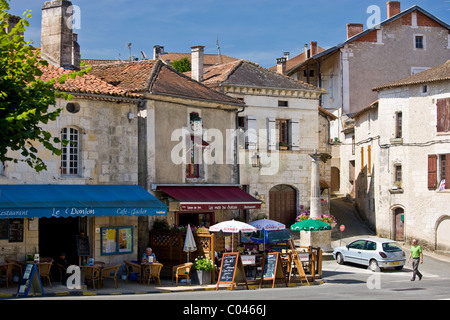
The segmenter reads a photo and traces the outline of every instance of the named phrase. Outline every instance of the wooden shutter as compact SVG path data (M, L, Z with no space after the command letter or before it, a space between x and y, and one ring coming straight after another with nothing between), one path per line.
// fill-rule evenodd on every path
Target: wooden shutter
M276 150L276 122L275 118L267 118L267 144L268 150Z
M446 185L445 189L450 189L450 154L446 154L445 157L445 173Z
M257 123L257 118L254 116L249 116L251 115L247 116L247 130L246 134L247 142L247 149L250 150L257 150L258 144Z
M300 129L299 120L297 119L291 119L289 122L290 128L289 133L290 131L290 140L289 138L290 144L290 150L299 150L300 148Z
M428 155L428 189L433 190L437 188L437 155Z
M450 98L445 98L447 99L438 99L437 102L437 132L450 132Z

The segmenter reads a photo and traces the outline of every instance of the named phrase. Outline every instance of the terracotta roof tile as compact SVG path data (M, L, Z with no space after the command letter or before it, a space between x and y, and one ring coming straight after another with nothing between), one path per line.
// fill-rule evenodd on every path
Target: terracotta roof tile
M232 62L238 60L238 59L224 55L220 55L220 61L219 59L219 55L217 54L204 54L203 58L204 64L204 66L211 66L216 65L220 63L221 64ZM165 53L159 57L161 59L166 62L170 60L170 62L172 62L176 60L180 60L182 58L187 57L190 61L191 57L191 53Z

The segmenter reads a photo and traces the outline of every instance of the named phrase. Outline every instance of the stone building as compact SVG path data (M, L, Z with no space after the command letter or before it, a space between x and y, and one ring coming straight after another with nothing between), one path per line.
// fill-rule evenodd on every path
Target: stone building
M309 50L310 54L306 60L300 62L286 70L286 75L324 89L328 93L321 96L320 106L333 113L339 120L331 122L331 137L336 144L333 148L332 169L332 192L338 192L345 195L352 195L354 187L352 183L352 159L348 158L352 151L352 144L345 142L352 139L351 129L353 125L351 115L357 113L377 100L377 94L370 89L383 84L416 73L445 62L450 58L449 25L417 5L402 11L400 1L387 1L387 18L378 25L365 30L362 23L347 23L347 36L344 41L326 50Z
M379 100L353 116L355 120L355 160L356 204L375 228L379 235L401 241L411 242L415 238L425 247L434 250L450 250L449 232L450 218L448 184L450 173L448 162L450 151L450 142L448 138L450 130L450 61L445 63L405 78L375 87L374 92L378 93Z
M247 221L265 217L282 222L288 227L294 223L300 204L309 207L311 187L311 155L315 150L330 153L328 125L333 115L319 107L319 98L324 92L319 88L268 70L248 61L241 60L211 67L198 72L202 76L201 80L205 85L245 102L245 108L238 113L237 126L239 133L239 180L246 191L262 201L262 209L246 212L245 217ZM323 187L329 185L330 170L327 164L321 163L321 179L323 179ZM282 58L279 62L281 68L285 67L286 60ZM329 209L325 204L324 213Z

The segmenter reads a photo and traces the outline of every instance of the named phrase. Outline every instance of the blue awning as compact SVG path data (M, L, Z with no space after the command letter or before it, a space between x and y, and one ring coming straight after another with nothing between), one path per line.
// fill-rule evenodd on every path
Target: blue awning
M167 206L152 195L142 187L133 185L0 185L0 218L65 217L122 216L167 216Z

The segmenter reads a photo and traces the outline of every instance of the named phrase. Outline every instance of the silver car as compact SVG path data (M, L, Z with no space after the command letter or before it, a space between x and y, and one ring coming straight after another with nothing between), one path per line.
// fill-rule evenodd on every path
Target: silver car
M394 268L397 270L401 270L405 264L405 252L393 240L380 238L364 238L358 239L345 246L338 247L333 250L333 256L339 265L348 262L368 266L372 271L376 271L382 268Z

